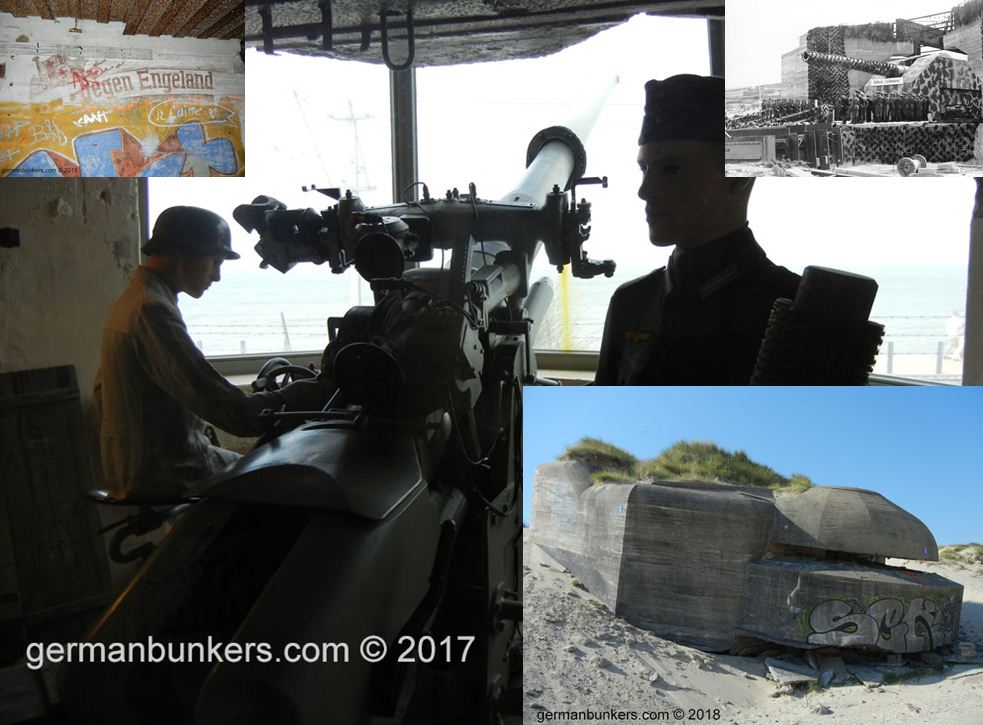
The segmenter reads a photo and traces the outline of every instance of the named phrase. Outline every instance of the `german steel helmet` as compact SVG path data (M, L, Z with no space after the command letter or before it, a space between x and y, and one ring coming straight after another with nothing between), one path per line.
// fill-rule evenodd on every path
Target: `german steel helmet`
M176 206L163 210L156 220L151 238L142 248L143 253L147 255L161 254L170 251L180 251L202 256L224 255L225 259L239 259L240 255L232 250L230 229L227 223L220 215L202 208L190 206Z

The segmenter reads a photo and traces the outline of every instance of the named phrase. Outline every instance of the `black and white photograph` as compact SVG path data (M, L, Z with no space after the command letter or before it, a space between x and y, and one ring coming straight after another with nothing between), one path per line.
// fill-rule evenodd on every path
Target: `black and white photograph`
M983 137L980 133L983 62L981 19L983 4L974 0L960 4L922 0L851 2L847 0L781 2L777 0L732 0L727 4L726 169L727 176L855 176L874 177L983 176Z

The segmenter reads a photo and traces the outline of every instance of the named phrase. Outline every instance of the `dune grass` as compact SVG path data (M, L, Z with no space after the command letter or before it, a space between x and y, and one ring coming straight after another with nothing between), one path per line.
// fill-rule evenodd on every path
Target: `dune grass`
M940 560L955 563L983 564L983 545L976 543L968 543L970 544L948 545L939 547L939 554Z
M568 448L561 456L561 460L576 460L585 464L592 470L592 480L596 483L636 482L643 480L693 480L754 486L790 492L803 491L812 485L811 479L799 473L786 478L769 467L750 459L744 451L728 451L711 442L678 442L652 459L640 460L629 452L597 438L585 438Z
M560 455L560 460L574 460L585 464L593 470L628 476L632 475L638 461L632 454L600 439L586 437L569 447Z
M975 22L983 13L983 0L969 0L960 5L952 7L952 11L955 25L962 25Z

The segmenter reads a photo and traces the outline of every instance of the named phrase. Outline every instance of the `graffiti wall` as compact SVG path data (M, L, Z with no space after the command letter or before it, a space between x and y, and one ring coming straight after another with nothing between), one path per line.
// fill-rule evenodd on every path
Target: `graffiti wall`
M85 105L67 106L62 103L32 105L0 104L0 173L12 176L198 176L241 175L245 166L240 119L241 99L187 96L179 98L137 100L108 106Z
M899 653L926 651L953 641L958 621L959 605L953 595L943 599L919 597L908 600L875 597L864 603L853 600L834 599L823 601L802 614L802 625L807 634L807 643L815 645L870 647Z
M244 175L245 159L243 142L244 76L238 56L238 42L120 36L119 43L146 44L151 48L131 47L115 51L118 55L143 57L106 58L97 56L110 53L108 48L79 46L75 54L62 49L46 54L39 43L33 52L13 55L7 65L8 82L0 90L0 176L215 176ZM215 52L215 43L230 43L227 57ZM208 49L196 57L196 47Z
M934 573L844 560L777 558L754 561L747 566L747 584L738 631L742 634L795 647L810 648L829 646L848 647L895 652L924 652L955 642L958 633L963 587Z

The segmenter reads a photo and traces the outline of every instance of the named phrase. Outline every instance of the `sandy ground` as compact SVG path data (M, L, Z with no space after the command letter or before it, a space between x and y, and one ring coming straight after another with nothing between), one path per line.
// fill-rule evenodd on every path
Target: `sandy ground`
M882 725L908 723L951 725L983 725L983 664L949 664L941 675L924 676L870 689L859 683L822 689L796 689L790 694L779 694L779 685L766 677L763 659L705 653L665 640L615 617L574 582L570 574L530 540L528 529L524 530L524 722L573 722L573 718L549 718L549 713L614 710L641 713L666 712L661 721L714 722L741 725L840 723ZM959 640L974 642L979 653L983 654L983 572L980 567L966 568L957 565L889 560L893 564L932 571L964 585L965 589Z

